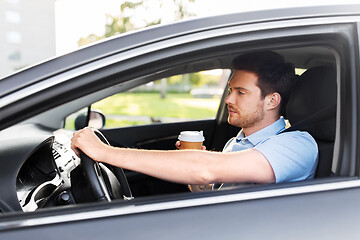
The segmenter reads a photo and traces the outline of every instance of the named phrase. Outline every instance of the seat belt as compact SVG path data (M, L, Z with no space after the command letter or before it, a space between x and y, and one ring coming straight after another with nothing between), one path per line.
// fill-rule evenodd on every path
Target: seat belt
M335 118L336 116L336 104L333 104L331 105L312 115L311 115L304 119L298 122L287 129L281 132L281 133L293 131L298 130L306 130L305 127L310 127L315 125L321 122L330 118Z

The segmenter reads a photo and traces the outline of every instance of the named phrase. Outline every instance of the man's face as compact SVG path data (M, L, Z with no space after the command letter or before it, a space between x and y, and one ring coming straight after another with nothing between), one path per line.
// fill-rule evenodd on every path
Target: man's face
M261 95L261 91L257 84L258 79L257 75L251 72L241 70L237 70L230 79L229 84L229 94L225 101L228 106L229 117L228 115L228 122L232 125L243 128L249 128L254 126L262 120L263 120L265 111L264 110L264 100Z

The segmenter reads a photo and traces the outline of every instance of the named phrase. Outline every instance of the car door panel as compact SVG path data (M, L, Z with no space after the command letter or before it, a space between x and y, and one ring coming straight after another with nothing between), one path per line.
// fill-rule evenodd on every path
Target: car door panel
M190 207L180 201L172 203L179 206L173 208L171 202L164 201L148 202L134 202L131 209L127 208L128 204L119 202L105 209L100 207L96 209L92 208L93 212L91 219L82 219L78 212L75 220L68 209L68 214L56 212L41 212L26 216L19 222L11 223L11 216L2 220L7 222L7 231L0 231L0 239L50 239L70 239L76 236L85 239L99 239L105 237L109 239L129 238L136 239L229 239L237 238L246 239L262 239L265 235L267 239L350 239L358 234L358 221L359 209L354 207L360 199L359 187L354 188L301 194L290 194L291 187L284 196L267 197L260 191L254 192L257 196L253 201L234 200L242 193L226 194L229 201L212 204L205 204L212 198L207 194L194 196L195 206ZM111 216L102 217L101 212L111 210ZM190 201L186 196L182 195L185 202ZM85 210L90 208L85 206L82 210L88 214ZM162 202L166 208L161 210ZM29 217L32 221L26 222ZM47 218L47 222L42 220Z

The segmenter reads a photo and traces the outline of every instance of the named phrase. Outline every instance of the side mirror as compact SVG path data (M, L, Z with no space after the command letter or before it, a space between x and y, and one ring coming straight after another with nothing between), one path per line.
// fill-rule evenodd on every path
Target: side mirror
M89 123L87 123L87 115L86 113L82 113L76 117L75 122L75 130L78 130L88 126L91 127L98 129L100 129L104 127L105 125L106 119L104 115L100 112L95 110L91 110L90 112Z

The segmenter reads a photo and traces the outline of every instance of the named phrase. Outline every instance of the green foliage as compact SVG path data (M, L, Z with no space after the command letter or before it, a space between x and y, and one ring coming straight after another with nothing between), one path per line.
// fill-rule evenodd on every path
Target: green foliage
M81 46L89 44L97 41L103 38L102 36L99 36L95 34L91 34L89 35L85 38L83 38L83 37L78 40L78 46Z
M195 86L199 86L201 82L201 77L199 73L192 73L194 74L189 74L189 78L191 85Z
M150 124L150 122L138 121L122 120L110 119L112 118L107 118L106 121L104 128L115 128L128 126L145 125Z
M188 81L188 84L192 86L192 88L195 87L201 87L205 85L208 86L218 86L219 84L219 76L207 74L201 73L203 72L197 72L199 73L195 73L180 75L178 75L167 78L167 84L170 85L174 85L178 84L180 85L184 85L184 82ZM155 84L160 84L160 82L155 82Z
M167 117L175 118L194 119L214 118L219 105L220 99L198 99L192 98L190 94L168 94L166 99L162 99L159 93L120 93L105 99L91 106L96 109L100 109L107 115L147 116L156 118Z
M176 84L178 84L182 82L182 76L184 75L174 75L176 76L172 76L168 78L167 79L167 83L171 85Z
M173 0L175 5L176 5L178 10L177 12L177 16L175 20L179 20L184 18L187 17L191 17L195 16L195 14L187 11L186 7L185 9L185 1L181 0ZM196 1L194 0L187 0L186 2L193 3Z
M77 42L79 46L85 45L99 40L105 38L129 31L162 23L163 18L159 14L149 21L148 17L144 16L143 19L138 19L142 14L136 14L136 11L141 8L147 12L155 12L163 7L167 2L167 4L172 3L175 7L176 11L174 13L173 17L173 21L177 21L187 17L195 16L195 14L188 11L187 7L186 7L188 3L194 3L196 0L174 0L170 1L158 0L157 1L151 0L141 0L139 1L126 1L120 5L120 14L117 16L113 16L109 14L106 15L107 21L106 19L105 31L103 36L98 36L94 34L91 34L86 37L82 38ZM144 23L141 25L134 25L134 19L136 16L138 21Z
M142 5L144 1L140 1L134 2L126 1L122 4L121 4L120 8L122 13L128 8L129 9L134 9Z
M134 29L135 28L133 24L131 23L130 18L130 17L121 16L119 17L112 16L108 14L106 16L107 20L107 24L105 26L105 32L104 36L105 38L129 31Z
M199 98L193 98L190 94L182 93L168 93L166 99L162 99L159 92L155 93L128 93L120 93L102 100L92 105L92 109L96 109L102 111L106 117L106 124L105 128L109 128L139 125L151 124L153 120L159 120L162 122L174 122L215 118L220 101L218 98L207 99ZM68 129L74 129L74 122L76 114L70 116L66 119L65 128Z
M201 72L197 74L201 75L200 76L200 81L199 79L200 84L198 85L202 86L204 85L211 86L218 86L219 84L219 76L207 74L202 74Z

